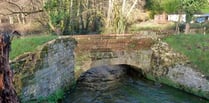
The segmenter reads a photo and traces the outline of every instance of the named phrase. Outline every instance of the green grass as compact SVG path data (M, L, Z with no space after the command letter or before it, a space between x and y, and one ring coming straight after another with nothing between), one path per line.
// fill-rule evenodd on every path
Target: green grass
M42 36L37 36L25 37L19 38L12 41L12 46L11 46L12 48L10 54L10 59L13 59L18 56L26 52L32 52L37 49L37 47L53 39L57 38L57 36L47 35L40 35Z
M181 34L183 35L175 35L165 38L164 41L165 41L175 50L182 53L187 56L194 65L203 73L207 75L209 75L209 35L198 34L192 35L185 35Z

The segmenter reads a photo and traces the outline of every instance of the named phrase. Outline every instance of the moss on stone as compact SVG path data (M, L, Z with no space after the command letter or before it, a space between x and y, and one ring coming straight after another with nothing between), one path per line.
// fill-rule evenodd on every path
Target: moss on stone
M207 91L203 91L199 89L191 88L175 82L168 78L169 77L163 76L159 77L155 76L150 73L146 73L145 76L147 79L161 83L175 88L182 90L195 95L206 98L207 99L209 99L209 92Z
M22 101L22 103L56 103L64 97L64 95L65 91L63 89L59 89L52 94L47 97L40 97L37 99L35 99L27 101Z
M74 69L75 74L75 78L77 79L83 71L83 68L82 68L85 64L87 62L91 62L90 52L86 51L87 52L80 53L76 53L77 56L75 56L75 62L76 60L75 65L75 71ZM87 67L86 67L87 69L89 68Z
M63 100L64 97L66 93L67 92L75 89L76 85L76 81L73 81L73 83L63 88L58 89L53 93L50 95L46 97L40 97L36 99L34 99L27 101L22 101L22 103L57 103L58 101L58 103L62 100Z
M38 70L42 69L44 65L43 61L46 54L48 54L51 45L55 43L61 43L59 42L65 43L63 42L67 42L71 41L69 42L73 44L77 42L74 39L70 38L66 38L62 40L60 37L60 39L56 39L44 44L45 45L40 46L36 51L28 53L21 55L13 60L11 64L14 69L15 74L14 77L15 81L14 85L16 89L18 96L20 96L21 98L23 91L22 93L22 88L28 86L26 85L34 84L35 80L34 81L35 74ZM58 94L62 93L58 91L51 95L52 98L54 94L55 95L57 96L57 92ZM65 46L67 46L66 44Z

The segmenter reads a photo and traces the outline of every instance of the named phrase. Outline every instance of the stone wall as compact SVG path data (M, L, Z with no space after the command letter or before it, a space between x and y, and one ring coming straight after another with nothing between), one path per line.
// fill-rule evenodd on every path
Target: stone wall
M195 69L191 62L183 55L174 51L172 48L170 48L168 44L160 41L161 42L159 42L152 46L153 55L152 56L152 69L148 72L144 74L146 74L148 79L151 79L158 82L166 84L171 86L188 92L196 95L199 96L209 99L209 81L208 77L207 77L197 69Z
M55 40L54 40L47 43L40 48L36 52L32 53L27 53L19 57L14 60L15 62L12 63L12 67L14 68L15 78L15 85L16 89L22 100L22 101L33 100L37 99L41 97L46 97L52 94L56 91L60 89L67 87L68 89L70 85L73 84L74 80L74 49L76 45L76 41L74 39L70 38L60 38Z

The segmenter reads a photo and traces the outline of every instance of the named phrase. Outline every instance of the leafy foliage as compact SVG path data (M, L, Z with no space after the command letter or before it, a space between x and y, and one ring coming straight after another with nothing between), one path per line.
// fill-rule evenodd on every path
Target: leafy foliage
M179 9L180 5L180 2L182 1L178 0L147 0L145 7L147 9L151 11L151 15L150 13L151 18L153 18L155 14L160 14L164 12L169 13L177 13Z
M207 4L208 1L206 0L182 0L182 9L187 13L193 14L198 11L202 8L203 8L205 4Z
M208 1L206 0L147 0L147 2L145 8L151 11L151 15L153 18L154 14L160 14L164 12L169 13L176 13L183 12L185 13L190 17L186 20L190 21L191 20L191 16L195 13L200 12L202 10L206 10L202 8L206 8L207 10L208 5Z
M162 2L162 6L165 12L168 13L178 13L178 11L180 8L181 0L164 0L166 1Z
M62 34L65 30L69 23L68 19L70 18L70 13L71 13L73 12L69 10L71 9L68 9L70 6L69 0L47 0L47 1L44 6L45 11L49 18L49 19L48 23L51 28L58 34Z
M59 35L66 34L74 34L87 33L91 32L98 33L102 32L107 33L124 33L127 27L128 23L128 21L132 16L131 14L137 10L140 11L142 5L144 5L142 1L138 0L125 0L121 1L113 0L47 0L44 7L46 9L44 10L48 16L48 24L51 30L57 34ZM130 22L134 22L133 20Z
M209 4L207 5L203 8L201 10L202 13L209 13Z
M163 9L161 5L159 0L147 0L145 7L147 9L151 11L150 13L150 17L153 18L154 18L154 15L157 14L161 14L163 11Z
M182 0L182 2L181 6L182 10L186 13L187 16L186 21L189 22L191 21L192 17L194 14L195 13L199 11L203 8L204 8L207 3L208 5L208 1L206 0Z

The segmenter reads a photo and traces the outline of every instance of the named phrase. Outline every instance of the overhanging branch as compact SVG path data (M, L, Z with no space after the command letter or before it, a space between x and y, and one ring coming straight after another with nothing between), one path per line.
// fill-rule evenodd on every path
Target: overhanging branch
M29 11L12 11L10 10L11 13L3 14L5 13L0 13L0 15L6 16L10 15L21 14L28 15L38 13L43 12L43 10Z

